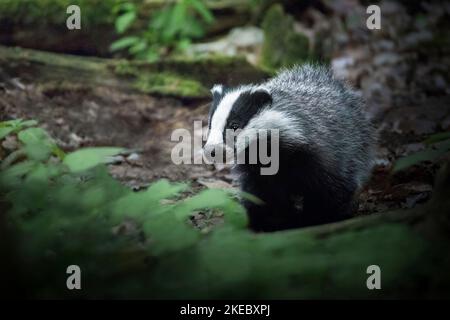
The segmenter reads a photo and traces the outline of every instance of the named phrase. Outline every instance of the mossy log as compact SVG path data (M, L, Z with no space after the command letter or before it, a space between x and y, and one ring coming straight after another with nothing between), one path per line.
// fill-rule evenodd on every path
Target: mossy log
M87 86L105 86L116 87L122 90L133 90L138 92L156 95L172 96L187 99L200 99L209 97L209 88L216 83L222 83L232 85L258 81L268 77L267 73L251 65L243 58L235 58L214 56L202 58L176 58L161 60L154 63L139 62L117 59L106 59L58 54L27 49L4 47L0 46L0 77L8 79L18 77L22 81L54 89L64 86L76 85Z

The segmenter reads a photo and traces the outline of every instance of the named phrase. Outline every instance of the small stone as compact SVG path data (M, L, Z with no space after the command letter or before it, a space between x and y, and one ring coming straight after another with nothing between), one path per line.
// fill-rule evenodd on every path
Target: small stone
M214 189L225 189L232 188L232 185L222 180L214 179L197 179L197 182L202 185L206 186L207 188Z
M127 155L127 160L130 161L138 161L140 158L139 154L132 152L134 153L131 153L128 157Z

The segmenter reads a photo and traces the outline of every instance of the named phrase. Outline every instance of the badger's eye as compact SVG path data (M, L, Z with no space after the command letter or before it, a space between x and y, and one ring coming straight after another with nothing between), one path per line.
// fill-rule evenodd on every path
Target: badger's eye
M236 130L240 127L239 126L237 123L231 123L230 126L231 129Z

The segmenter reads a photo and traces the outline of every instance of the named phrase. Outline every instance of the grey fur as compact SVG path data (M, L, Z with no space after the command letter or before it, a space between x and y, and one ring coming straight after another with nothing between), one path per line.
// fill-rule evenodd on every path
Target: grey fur
M341 81L334 79L331 73L327 68L308 64L280 72L276 77L262 85L270 91L274 102L268 108L282 111L295 121L303 136L302 143L313 146L329 169L334 172L339 172L349 180L354 180L360 188L369 175L374 161L375 130L364 112L364 100L352 90L350 86Z
M280 161L280 173L273 177L262 177L255 173L254 167L246 165L236 165L234 170L240 177L242 189L259 197L267 204L261 208L244 200L250 219L250 227L256 230L267 231L324 223L341 220L350 214L354 192L362 186L369 176L374 161L375 131L364 111L364 101L352 88L342 81L334 79L331 72L326 67L308 64L284 70L271 80L257 85L247 85L224 91L222 98L237 90L242 93L265 90L270 94L271 102L263 105L252 115L243 129L280 129L280 150L282 154ZM306 196L304 213L297 213L291 200L294 196ZM237 103L232 108L234 114L239 113L239 108Z

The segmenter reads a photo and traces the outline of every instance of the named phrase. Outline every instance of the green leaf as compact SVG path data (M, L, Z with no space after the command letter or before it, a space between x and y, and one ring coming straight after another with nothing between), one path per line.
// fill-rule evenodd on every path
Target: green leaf
M196 12L198 12L205 22L210 24L210 23L214 22L214 17L211 12L205 5L201 0L190 0L189 3L191 6L195 8Z
M152 241L149 247L150 251L156 256L167 253L172 252L186 248L196 243L200 239L200 235L198 231L187 225L187 222L176 220L173 214L167 213L158 216L144 223L143 228L145 233Z
M0 140L4 138L14 131L14 128L12 127L0 127Z
M39 161L47 160L54 149L57 148L55 143L53 141L49 136L46 131L41 128L29 128L22 131L18 133L18 138L25 146L25 150L29 158Z
M63 160L65 156L65 152L62 150L56 145L52 148L52 153L57 156L60 160Z
M180 183L171 183L164 179L152 184L147 190L129 194L116 201L114 205L114 212L119 219L124 215L138 219L144 219L164 212L170 209L169 205L164 205L159 202L162 200L172 198L181 192L187 189L187 185Z
M171 12L170 17L170 22L165 30L163 30L163 36L166 40L174 38L178 32L180 32L185 26L186 28L185 22L187 14L187 8L186 1L182 0L176 4Z
M169 8L165 8L155 12L149 22L149 29L153 31L162 31L168 24L170 20L171 10L173 9Z
M198 38L204 35L204 29L202 25L196 20L195 19L191 19L187 22L185 26L180 32L182 36L190 38Z
M20 183L20 178L29 172L36 166L36 162L32 161L24 161L19 163L7 168L7 169L2 171L0 175L0 185L2 184L10 186L14 184L16 184Z
M174 196L187 189L187 185L183 183L171 183L167 180L166 179L162 179L157 182L154 183L145 191L154 199L160 200L169 198Z
M17 128L28 127L37 125L37 121L33 120L28 120L24 121L21 119L17 119L15 120L11 120L0 122L0 127L12 127Z
M30 127L35 126L39 123L37 121L33 120L27 120L22 122L18 125L21 127Z
M186 38L182 39L179 39L181 40L177 42L176 46L178 50L183 51L189 48L191 44L191 43L190 39Z
M441 132L443 133L438 133L430 136L426 141L425 139L425 143L429 145L430 144L431 144L445 140L450 139L450 132Z
M64 158L63 163L67 165L72 172L79 172L87 170L98 165L106 162L106 158L117 154L124 150L123 148L111 147L98 147L94 148L86 148L67 154Z
M49 136L46 131L41 128L30 128L19 132L18 137L19 140L26 145L47 144L45 145L53 146L54 144L53 142Z
M142 52L147 48L147 44L145 40L141 40L129 48L129 53L135 55L138 53Z
M189 216L193 211L206 208L213 209L219 209L223 210L225 216L225 220L236 227L241 228L245 227L247 223L247 218L245 214L245 210L241 205L231 198L231 196L227 191L219 189L209 189L203 191L197 195L185 200L185 201L177 206L176 213L178 217L183 218Z
M147 50L143 56L143 59L149 62L154 62L158 60L160 56L158 52L154 50L150 49L148 50Z
M18 120L12 120L4 121L0 122L0 128L7 127L16 127L23 121L20 119L16 119Z
M110 50L113 52L121 50L129 47L134 45L140 41L140 38L135 36L128 36L130 37L125 37L113 42L110 47Z
M132 24L136 19L136 12L134 11L130 11L123 14L116 19L115 26L117 33L121 34L125 32Z
M16 119L18 120L12 120L0 122L0 140L12 133L19 131L24 128L27 127L35 126L38 122L34 120L30 120L24 121L20 119Z
M437 159L443 155L450 150L450 139L436 146L436 148L434 149L429 148L397 160L392 171L396 172L425 161L433 161Z
M36 144L30 144L28 145L24 148L28 157L31 159L38 161L44 161L49 158L52 152L52 148L47 145L38 143Z

